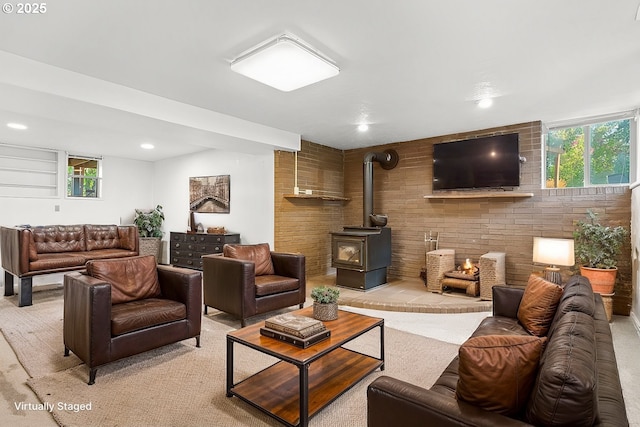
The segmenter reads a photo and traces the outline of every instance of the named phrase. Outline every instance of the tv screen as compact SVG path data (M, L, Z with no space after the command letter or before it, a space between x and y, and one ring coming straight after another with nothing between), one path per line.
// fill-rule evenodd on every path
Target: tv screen
M518 134L514 133L445 143L435 144L433 150L433 190L442 190L517 187L520 183L520 159Z

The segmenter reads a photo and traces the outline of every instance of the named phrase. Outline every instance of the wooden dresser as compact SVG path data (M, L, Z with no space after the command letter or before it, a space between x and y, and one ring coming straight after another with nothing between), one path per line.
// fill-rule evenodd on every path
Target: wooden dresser
M235 233L218 234L170 232L170 262L173 266L192 268L202 270L202 255L220 253L222 253L224 243L240 243L240 235Z

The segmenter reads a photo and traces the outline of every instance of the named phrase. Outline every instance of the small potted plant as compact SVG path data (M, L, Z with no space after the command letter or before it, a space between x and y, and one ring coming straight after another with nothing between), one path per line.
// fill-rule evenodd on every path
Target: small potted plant
M628 230L621 226L604 226L597 221L597 214L588 209L587 213L588 221L577 221L577 227L573 234L575 241L575 255L577 262L580 266L580 274L589 278L594 291L603 294L609 294L613 293L617 269L617 259L620 254L624 242L628 235Z
M312 289L311 296L314 302L313 309L313 318L323 321L328 321L337 319L338 315L338 301L340 292L336 287L320 286Z
M161 239L163 235L161 228L165 218L161 205L157 205L155 209L143 211L139 209L135 209L135 213L134 224L137 226L140 238L139 255L154 255L158 261L161 256L161 248L162 244Z

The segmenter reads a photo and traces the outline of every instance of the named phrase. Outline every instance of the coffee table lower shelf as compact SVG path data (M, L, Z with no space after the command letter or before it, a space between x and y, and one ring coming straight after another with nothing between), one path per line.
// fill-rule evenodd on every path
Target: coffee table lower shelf
M300 425L300 369L308 369L308 415L311 417L369 374L379 368L383 368L384 362L379 359L343 348L336 348L326 357L321 357L306 367L300 367L284 361L280 361L233 386L228 394L238 397L255 407L269 414L284 423L293 426Z

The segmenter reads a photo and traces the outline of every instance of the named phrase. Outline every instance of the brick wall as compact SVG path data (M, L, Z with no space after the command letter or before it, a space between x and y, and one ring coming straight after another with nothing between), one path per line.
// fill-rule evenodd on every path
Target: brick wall
M300 252L306 254L306 268L308 276L323 275L330 272L331 250L330 232L340 230L344 222L344 204L349 202L285 197L294 193L294 153L281 151L275 153L275 230L274 243L277 250L288 252ZM314 195L342 196L344 179L344 156L343 151L305 141L301 142L301 150L298 154L298 185L301 190L311 189Z
M311 185L322 177L324 186L330 191L338 191L343 177L343 194L352 200L344 203L278 200L278 192L281 157L290 153L276 155L276 245L286 242L289 248L305 245L308 263L312 261L313 269L308 267L308 274L324 274L330 267L330 244L328 231L338 230L344 225L362 225L362 166L364 155L370 151L383 151L389 148L395 149L401 157L398 166L388 172L374 162L374 213L389 215L388 226L392 228L392 263L388 275L398 277L418 277L425 258L424 234L430 231L440 234L440 248L456 249L456 264L469 257L475 263L484 252L497 251L506 253L506 277L509 284L524 286L531 272L541 270L541 266L533 266L532 259L533 236L571 238L575 221L585 218L586 209L593 209L604 223L629 227L631 215L631 194L628 187L607 187L576 189L541 189L541 122L532 122L472 132L429 138L341 152L314 144L304 143L299 158L299 168L303 154L311 170L306 172L311 179L306 185ZM429 199L423 197L432 194L432 146L436 143L513 132L519 133L520 153L528 160L522 166L520 192L533 193L532 198ZM619 261L619 277L614 300L614 312L628 315L632 294L630 248L628 243L624 250L628 255ZM334 162L339 162L342 155L344 160L344 174L340 174ZM291 166L291 183L284 192L292 192L293 170ZM330 168L326 174L312 170L316 168ZM329 183L327 176L337 181ZM288 221L298 226L290 227ZM299 237L303 243L295 243Z

